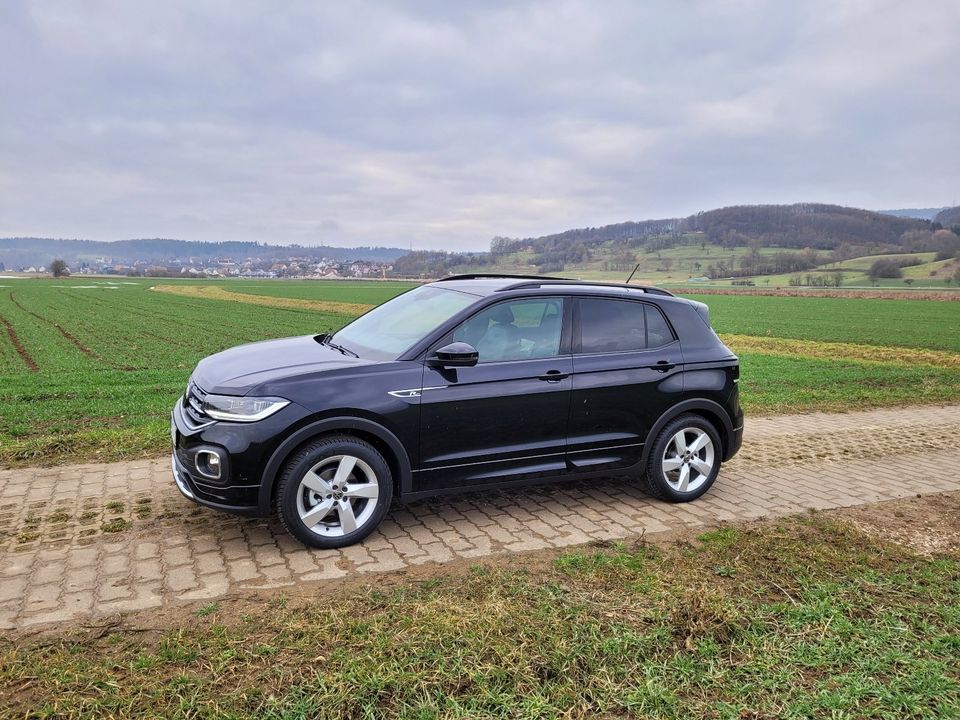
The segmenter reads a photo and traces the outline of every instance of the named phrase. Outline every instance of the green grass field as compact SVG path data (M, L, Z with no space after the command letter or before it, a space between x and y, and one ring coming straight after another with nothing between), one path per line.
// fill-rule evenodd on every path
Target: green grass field
M712 323L718 333L797 338L802 340L859 343L882 346L939 349L960 352L960 303L931 301L811 297L798 298L788 297L720 295L690 295L692 299L709 303Z
M350 320L360 305L376 304L412 286L408 283L357 282L104 280L75 277L62 280L0 280L0 463L4 466L102 460L160 454L166 450L168 414L196 362L206 355L246 341L334 330ZM696 298L708 302L717 332L732 335L731 346L750 338L741 351L744 407L751 414L812 410L832 410L957 400L960 396L960 302L701 295ZM150 291L153 285L221 292L218 296L188 296ZM869 348L831 347L823 342L876 346L884 350L883 362L873 361ZM799 340L788 350L763 344L773 337ZM921 354L924 348L941 352L932 358Z
M329 590L318 597L230 598L189 609L20 639L0 639L0 716L37 718L140 717L240 718L588 718L838 718L957 718L960 714L960 564L955 554L929 558L872 539L840 520L813 515L754 527L726 527L663 548L644 543L571 551L556 558L516 556L501 566L440 570L430 580L398 579L391 587Z

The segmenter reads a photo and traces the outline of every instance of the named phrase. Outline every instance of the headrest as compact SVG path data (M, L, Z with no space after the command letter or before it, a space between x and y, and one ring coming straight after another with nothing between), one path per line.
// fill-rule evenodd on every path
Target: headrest
M514 321L514 315L508 304L501 304L496 306L492 309L491 316L494 322L502 324L512 324Z

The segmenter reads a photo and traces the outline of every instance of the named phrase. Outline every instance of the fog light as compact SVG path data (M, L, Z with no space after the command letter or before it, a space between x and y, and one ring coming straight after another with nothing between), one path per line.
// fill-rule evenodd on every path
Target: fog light
M210 450L202 450L197 453L195 463L197 471L202 475L208 478L215 479L220 479L221 473L221 458L217 452Z

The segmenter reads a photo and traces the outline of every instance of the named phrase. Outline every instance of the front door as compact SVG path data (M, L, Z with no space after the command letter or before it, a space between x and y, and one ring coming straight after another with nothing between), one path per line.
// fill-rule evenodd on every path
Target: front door
M479 311L437 345L460 341L473 345L479 351L479 362L475 367L448 369L425 366L421 402L421 466L414 473L414 490L458 489L563 473L573 365L569 352L569 301L561 297L537 297L503 301Z

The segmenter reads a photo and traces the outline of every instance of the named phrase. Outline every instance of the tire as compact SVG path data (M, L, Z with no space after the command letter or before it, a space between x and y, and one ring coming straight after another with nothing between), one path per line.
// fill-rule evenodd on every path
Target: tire
M379 451L367 442L348 435L335 435L314 441L298 450L285 464L277 485L276 510L286 530L306 545L318 548L338 548L353 544L365 538L379 525L390 506L393 492L393 478L388 464Z
M648 493L660 499L675 503L692 501L707 492L714 482L720 470L722 453L719 436L713 424L699 415L684 414L669 422L658 435L648 457L644 479Z

